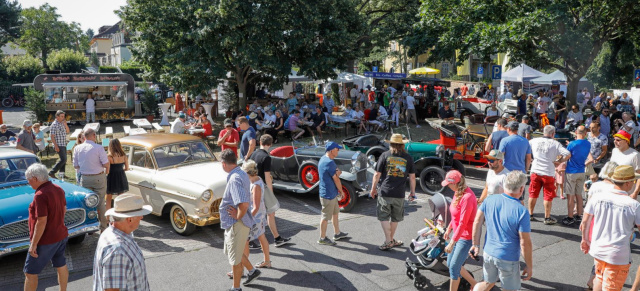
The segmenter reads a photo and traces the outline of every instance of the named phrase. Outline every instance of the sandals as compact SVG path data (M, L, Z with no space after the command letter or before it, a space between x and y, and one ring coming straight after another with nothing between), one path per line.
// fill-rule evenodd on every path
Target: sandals
M403 244L403 241L401 241L393 239L392 244L393 242L393 247L396 247L403 246L404 242Z
M271 261L262 261L262 262L255 264L254 267L259 268L269 268L273 267L271 265Z
M391 241L383 243L380 247L379 245L379 249L385 251L389 250L394 247L394 242L392 241Z

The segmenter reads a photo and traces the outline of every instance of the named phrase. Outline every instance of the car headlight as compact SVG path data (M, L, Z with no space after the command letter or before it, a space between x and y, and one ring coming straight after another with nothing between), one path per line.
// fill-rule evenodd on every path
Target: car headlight
M212 190L206 190L202 193L201 198L204 202L207 202L212 198L213 194Z
M84 201L86 206L90 208L93 208L97 206L99 202L99 198L97 194L93 194L93 193L85 197Z
M441 157L444 152L445 148L444 145L438 145L436 149L436 155Z

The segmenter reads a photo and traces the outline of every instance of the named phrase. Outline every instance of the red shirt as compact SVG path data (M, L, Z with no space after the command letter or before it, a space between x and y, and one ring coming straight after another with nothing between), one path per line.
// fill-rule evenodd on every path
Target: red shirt
M373 102L375 98L375 93L374 91L370 91L368 97L368 101Z
M204 136L211 136L212 134L212 127L211 123L203 123L203 125L202 126L205 131L204 132Z
M65 193L63 189L49 181L39 186L35 193L33 202L29 206L29 216L28 220L30 240L33 239L35 224L39 217L47 217L47 222L43 233L37 245L44 245L56 243L64 239L68 236L68 230L64 223L66 202Z
M468 91L468 87L467 86L463 86L460 88L461 92L461 96L466 96Z
M224 142L228 142L230 143L239 141L239 134L237 130L233 129L231 129L232 131ZM226 149L231 149L236 155L237 157L237 153L238 147L231 147L223 144L224 145L221 145L222 152ZM223 137L226 133L228 129L225 129L220 131L219 135L219 139Z
M475 195L471 189L467 187L462 197L456 205L452 203L450 207L451 216L452 218L451 225L453 233L451 236L455 242L460 239L467 240L471 240L472 238L473 223L477 212L477 200ZM453 197L454 202L458 198Z

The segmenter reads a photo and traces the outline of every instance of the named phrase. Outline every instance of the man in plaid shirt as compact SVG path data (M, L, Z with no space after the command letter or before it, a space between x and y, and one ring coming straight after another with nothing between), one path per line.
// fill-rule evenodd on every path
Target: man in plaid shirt
M51 141L53 145L55 152L57 152L59 156L59 159L53 167L49 173L49 177L56 178L54 173L59 172L65 173L65 167L67 159L67 153L66 149L67 141L67 135L70 131L65 118L65 112L61 110L58 110L55 115L55 121L51 124L50 129L50 133Z

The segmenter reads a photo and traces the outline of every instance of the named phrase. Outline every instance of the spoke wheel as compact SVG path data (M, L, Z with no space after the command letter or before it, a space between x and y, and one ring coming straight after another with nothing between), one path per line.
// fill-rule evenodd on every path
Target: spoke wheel
M196 230L196 226L188 222L187 215L185 211L181 206L177 205L173 205L169 213L172 226L178 234L186 236L191 234Z
M356 193L354 188L350 183L349 185L350 182L342 180L341 182L342 184L342 190L344 194L342 195L338 194L338 198L337 196L339 206L341 212L349 212L354 206L356 202L357 198Z
M423 191L428 194L435 194L442 191L443 187L442 188L441 183L444 179L446 174L444 170L439 167L435 166L429 166L421 171L420 176L420 185Z
M2 101L2 105L5 107L13 107L14 103L14 101L10 98L4 98Z
M318 182L319 182L319 172L316 164L312 163L305 163L307 164L303 164L299 172L299 179L301 183L302 186L306 189L308 189L312 187Z

